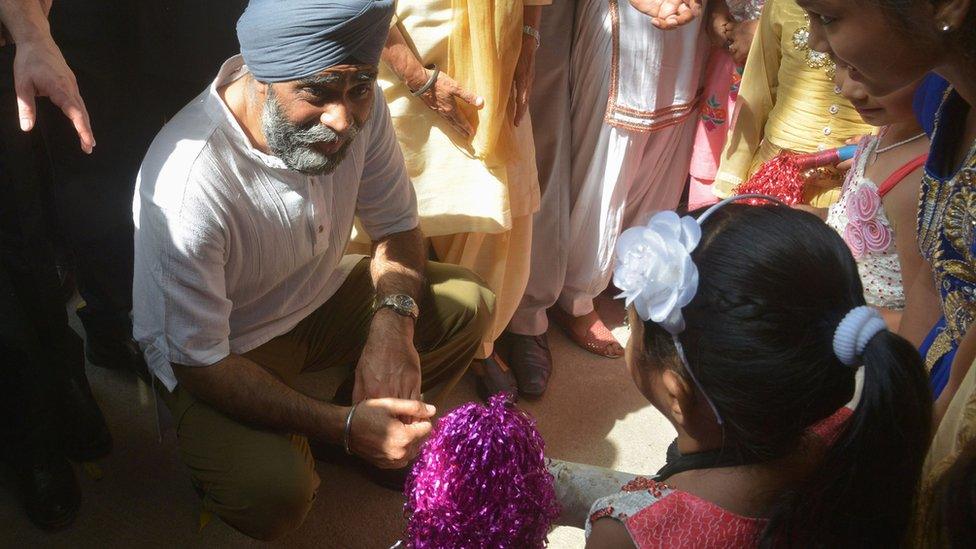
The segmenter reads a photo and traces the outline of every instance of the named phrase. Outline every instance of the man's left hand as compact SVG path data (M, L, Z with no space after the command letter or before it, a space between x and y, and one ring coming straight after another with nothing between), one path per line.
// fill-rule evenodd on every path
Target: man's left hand
M365 346L356 369L355 383L353 393L353 402L374 398L395 398L419 401L421 393L421 368L419 355L413 343L413 319L401 316L388 309L381 309L376 314Z
M534 64L537 44L533 36L523 35L523 42L515 70L513 82L515 105L514 125L518 127L528 109L531 91L533 86L535 69Z

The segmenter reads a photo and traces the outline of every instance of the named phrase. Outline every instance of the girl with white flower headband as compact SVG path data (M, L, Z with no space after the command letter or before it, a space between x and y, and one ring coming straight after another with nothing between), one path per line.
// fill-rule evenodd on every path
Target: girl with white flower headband
M850 101L865 122L882 128L879 134L866 136L861 139L846 178L839 201L827 208L799 207L823 217L841 236L848 245L857 262L867 304L880 308L889 326L918 347L940 315L938 295L935 289L931 270L922 257L916 239L917 207L922 174L928 154L929 140L914 114L913 100L919 81L883 96L871 95L864 85L848 76L848 66L838 61L835 80L843 96Z
M696 218L665 211L620 236L614 281L629 307L633 332L627 352L627 363L638 389L674 426L679 436L663 470L648 478L552 460L550 466L564 511L563 522L585 517L589 548L616 547L868 546L897 547L904 538L930 433L931 397L919 354L909 342L888 330L876 309L866 306L856 264L846 243L817 217L782 205L756 207L730 203L728 198ZM855 397L855 373L863 366L863 387Z

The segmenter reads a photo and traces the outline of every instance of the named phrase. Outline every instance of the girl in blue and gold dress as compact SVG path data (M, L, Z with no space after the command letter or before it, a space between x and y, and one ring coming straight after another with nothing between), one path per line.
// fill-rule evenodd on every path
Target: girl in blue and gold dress
M934 110L931 152L924 171L918 216L918 244L925 259L930 262L942 303L943 315L923 343L920 349L930 374L934 397L938 398L947 385L952 364L960 343L976 317L976 187L976 143L972 144L961 163L954 165L952 154L959 146L959 140L963 138L969 106L945 80L932 76L927 79L919 93L918 109L923 120Z

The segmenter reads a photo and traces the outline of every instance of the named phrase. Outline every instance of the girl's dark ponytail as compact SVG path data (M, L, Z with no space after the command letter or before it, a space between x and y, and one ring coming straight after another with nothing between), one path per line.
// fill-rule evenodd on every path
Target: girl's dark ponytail
M931 395L920 357L910 343L886 330L874 333L858 357L846 329L838 341L839 359L833 345L839 324L858 309L868 313L856 263L844 239L814 215L782 206L757 207L731 204L715 212L702 226L702 240L691 255L700 273L696 298L682 310L687 325L681 336L689 367L723 417L723 451L745 463L768 463L806 451L814 453L785 494L770 503L768 525L758 541L765 546L834 547L869 546L898 547L908 526L931 427ZM865 380L856 407L846 422L838 424L836 413L854 396L855 368L844 366L842 361L861 362ZM645 323L645 349L673 349L669 333L651 323ZM866 334L878 328L876 319L857 312L846 325ZM834 427L827 444L808 444L812 433L830 424ZM668 364L662 356L648 364Z
M764 547L778 546L819 547L857 546L896 547L903 544L914 506L922 464L930 439L932 398L920 357L912 345L894 333L882 330L869 341L862 355L864 372L863 389L849 422L826 452L821 464L801 486L787 494L773 511L761 542Z

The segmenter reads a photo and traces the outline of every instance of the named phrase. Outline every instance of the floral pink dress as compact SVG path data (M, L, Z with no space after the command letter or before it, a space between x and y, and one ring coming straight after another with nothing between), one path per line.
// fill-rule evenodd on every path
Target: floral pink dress
M925 155L913 160L893 173L880 187L864 175L867 161L876 150L879 140L878 136L867 136L860 142L852 167L847 174L840 199L828 209L827 223L840 234L849 247L856 260L867 304L894 310L904 310L905 302L900 265L895 244L893 228L887 217L882 198L909 173L925 163Z
M689 211L718 201L711 189L718 167L719 159L729 131L729 119L737 98L744 67L735 64L730 54L724 48L713 48L706 65L703 99L690 167ZM736 22L755 20L759 18L765 0L727 0L731 15Z

